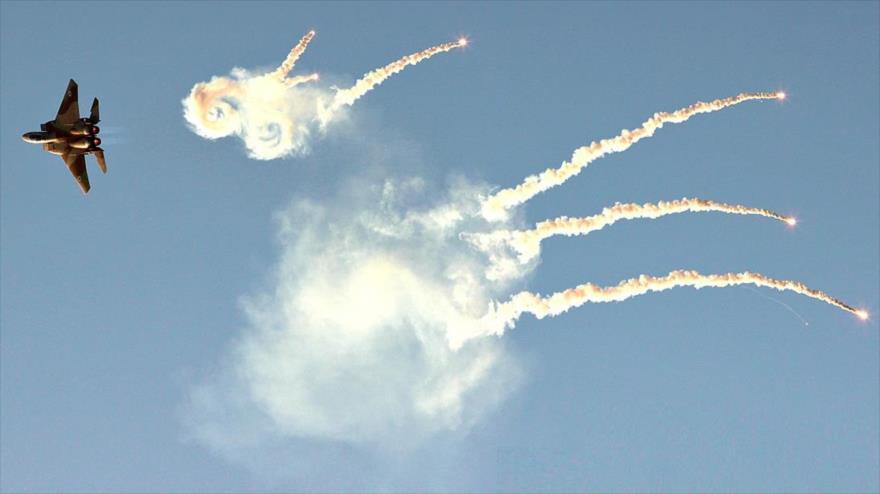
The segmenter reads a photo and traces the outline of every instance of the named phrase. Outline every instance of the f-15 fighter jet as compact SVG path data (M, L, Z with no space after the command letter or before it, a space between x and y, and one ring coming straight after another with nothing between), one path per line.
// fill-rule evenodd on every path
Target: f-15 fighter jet
M60 156L76 180L83 193L88 193L90 187L84 155L93 153L103 173L108 172L103 149L99 147L101 140L97 136L100 128L96 125L99 121L99 103L96 97L93 102L89 118L81 118L79 112L77 83L71 78L55 119L41 124L39 132L28 132L22 135L24 142L42 144L45 151Z

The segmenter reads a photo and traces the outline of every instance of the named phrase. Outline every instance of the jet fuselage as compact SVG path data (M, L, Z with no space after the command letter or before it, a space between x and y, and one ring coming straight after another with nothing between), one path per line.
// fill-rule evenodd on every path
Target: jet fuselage
M88 119L82 118L70 125L59 125L53 121L49 121L41 124L41 131L27 132L21 136L25 142L38 144L57 143L66 142L70 147L78 149L92 149L100 145L101 140L97 136L100 130L98 126L93 124Z
M78 87L75 81L71 78L55 118L40 125L40 131L25 132L21 137L26 143L40 144L45 151L60 156L76 180L83 193L88 193L90 186L84 157L91 154L95 157L102 172L106 173L107 169L103 149L99 147L102 140L97 136L101 129L96 125L99 121L99 103L97 97L93 101L88 119L80 117L78 103Z

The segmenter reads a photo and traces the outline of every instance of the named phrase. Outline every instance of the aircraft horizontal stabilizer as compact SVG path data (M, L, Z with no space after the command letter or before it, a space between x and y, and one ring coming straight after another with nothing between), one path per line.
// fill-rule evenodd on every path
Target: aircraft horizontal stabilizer
M107 173L107 167L105 159L104 150L100 148L96 148L94 152L95 157L98 164L102 172L105 174Z

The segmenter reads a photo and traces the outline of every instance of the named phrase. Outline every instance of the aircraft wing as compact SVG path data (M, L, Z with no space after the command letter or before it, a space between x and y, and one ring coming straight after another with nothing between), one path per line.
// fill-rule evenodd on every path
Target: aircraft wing
M88 193L90 187L84 154L73 153L69 153L62 156L62 157L84 194Z
M66 125L71 125L80 119L78 104L78 87L76 82L72 79L70 79L55 120L55 124Z

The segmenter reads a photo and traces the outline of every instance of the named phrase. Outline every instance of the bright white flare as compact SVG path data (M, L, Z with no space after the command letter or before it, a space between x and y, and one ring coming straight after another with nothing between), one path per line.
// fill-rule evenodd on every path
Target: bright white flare
M854 313L858 318L864 321L866 321L869 319L869 315L868 311L864 310L858 310Z
M305 51L308 45L317 33L313 30L307 33L291 51L282 63L271 75L278 78L284 78L294 67L296 62Z
M653 291L662 291L681 286L690 286L698 289L706 287L723 287L746 284L772 288L782 291L792 291L827 303L865 319L867 314L821 291L809 287L799 282L770 278L758 273L749 272L705 275L696 271L679 270L660 277L644 275L626 280L615 286L603 287L588 283L544 297L525 291L512 296L508 302L490 305L489 311L484 318L486 334L502 334L507 327L512 327L523 313L530 313L539 319L550 316L555 316L586 303L595 303L621 301Z
M444 43L403 57L382 67L369 72L356 82L351 88L337 90L330 104L325 107L321 106L318 110L318 117L323 127L327 124L341 107L351 105L358 99L393 75L403 70L407 67L428 59L437 54L464 47L467 43L465 37L453 42Z
M742 94L709 102L698 102L690 106L670 113L664 112L656 113L638 128L631 131L624 129L617 137L595 141L588 146L584 146L575 150L570 160L565 162L558 168L549 168L537 175L528 176L520 185L513 188L504 189L487 198L482 205L482 214L487 220L496 221L506 217L506 210L523 203L541 192L562 184L592 162L608 153L624 151L643 138L650 137L666 123L681 123L698 114L717 111L750 100L778 99L777 93L763 92L743 93Z
M724 203L695 198L684 198L679 200L661 201L655 204L623 204L619 203L605 209L600 213L589 217L577 218L562 217L538 223L534 229L514 231L498 230L489 233L465 235L466 239L485 250L489 249L494 244L506 242L518 252L520 262L525 263L540 254L540 242L552 236L561 235L571 236L580 235L587 235L622 220L641 219L653 219L672 214L688 212L720 212L733 214L762 216L785 222L792 225L793 218L784 216L771 210Z

